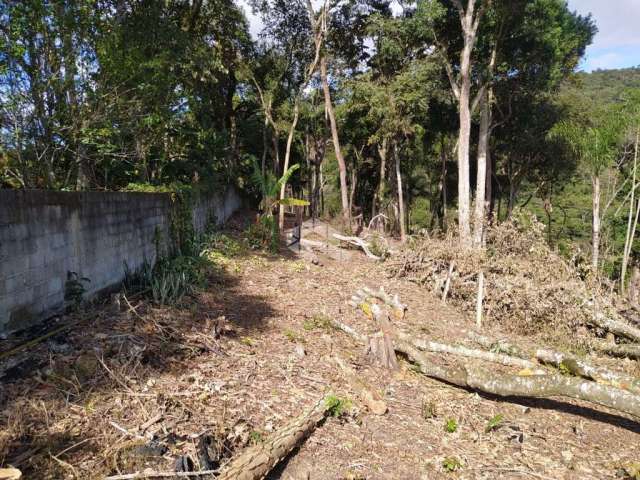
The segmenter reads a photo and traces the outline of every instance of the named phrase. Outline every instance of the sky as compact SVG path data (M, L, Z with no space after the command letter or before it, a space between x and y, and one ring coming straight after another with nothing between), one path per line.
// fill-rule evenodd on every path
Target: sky
M570 8L584 15L591 13L599 30L592 44L588 49L581 68L587 71L602 69L620 68L640 66L640 0L568 0Z
M622 68L640 66L640 0L568 0L570 8L583 15L592 14L599 30L592 44L587 50L586 57L579 68L586 71L601 69ZM237 0L239 4L243 6L248 15L252 34L256 35L261 29L260 20L254 16L246 5L246 0Z

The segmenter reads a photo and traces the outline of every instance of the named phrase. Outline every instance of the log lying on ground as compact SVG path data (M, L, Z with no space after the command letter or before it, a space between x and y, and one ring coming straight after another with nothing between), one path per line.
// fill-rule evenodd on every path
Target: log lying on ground
M354 390L356 390L363 402L372 413L376 415L384 415L388 409L386 404L380 395L376 392L363 380L358 376L354 370L350 367L340 358L336 356L335 361L343 372L348 382Z
M437 353L445 353L492 362L508 366L513 366L525 369L535 370L539 368L539 364L535 362L520 358L504 354L485 351L484 350L470 349L464 346L450 345L415 338L403 332L398 332L398 338L403 341L410 343L419 350Z
M640 359L640 344L616 344L603 341L592 341L589 345L593 350L611 355L615 357L623 358Z
M589 321L592 325L601 328L614 334L631 340L635 342L640 342L640 328L638 328L621 321L613 319L599 312L592 316Z
M333 234L333 238L334 237L339 240L353 245L358 247L362 249L367 256L367 257L371 258L375 260L381 260L381 257L377 256L372 253L370 249L370 245L359 237L353 237L345 236L338 234Z
M592 364L573 355L567 353L555 351L548 348L538 348L533 352L527 353L526 350L502 340L496 340L480 335L472 331L468 331L467 336L484 347L494 351L506 352L507 355L515 355L521 358L534 358L541 362L565 371L573 375L593 380L599 383L616 387L640 395L640 380L632 376Z
M263 443L247 448L238 456L233 458L228 464L224 466L217 480L256 480L264 478L269 472L295 448L301 444L330 413L334 405L327 401L328 397L325 397L304 413L266 439Z
M533 353L524 352L521 348L501 339L493 339L479 334L471 330L466 332L467 337L471 340L492 352L499 353L524 359L531 358L533 357Z
M395 340L394 346L397 353L404 355L418 366L421 372L426 376L458 386L504 397L515 396L541 398L556 396L582 400L610 408L640 418L640 396L631 393L614 387L572 377L565 377L561 375L535 375L531 376L503 375L479 368L461 366L450 368L441 367L433 363L420 351L410 343L402 340Z
M599 383L606 384L640 395L640 380L629 375L617 372L604 368L592 365L572 355L567 354L547 349L538 349L536 352L536 358L543 363L552 365L562 370L565 369L573 375L593 380Z

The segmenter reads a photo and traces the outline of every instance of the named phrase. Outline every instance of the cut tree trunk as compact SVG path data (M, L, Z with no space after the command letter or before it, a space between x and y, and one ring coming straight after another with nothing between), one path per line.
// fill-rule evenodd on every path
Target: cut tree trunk
M419 367L421 373L428 377L454 385L503 397L519 396L523 397L544 398L557 396L586 401L610 408L640 418L640 396L631 393L614 387L572 377L567 377L560 375L534 375L528 376L504 375L477 367L464 366L444 367L437 365L430 360L411 343L397 339L394 343L395 351L405 356Z
M620 358L628 358L640 360L640 344L618 344L601 341L592 341L589 346L596 351L608 354L608 355Z
M400 340L411 344L420 350L436 353L444 353L482 360L507 366L512 366L524 369L536 370L540 366L535 362L505 354L484 351L484 350L471 349L463 346L443 344L422 339L415 338L403 332L399 332L397 335Z
M398 295L391 296L381 287L376 291L364 286L362 289L356 292L356 296L352 297L353 300L360 298L364 300L368 297L375 298L382 301L385 304L392 308L395 317L399 319L403 319L408 308L405 304L401 303Z
M245 449L241 454L231 460L222 470L216 480L256 480L264 478L273 468L303 442L330 413L330 407L324 397L307 411L269 437L264 442Z
M376 415L383 415L387 412L388 408L380 395L376 392L363 380L358 376L354 370L350 367L340 358L336 356L335 361L343 372L348 382L354 390L356 390L363 402L372 413Z
M536 352L536 358L543 363L552 365L562 370L565 370L576 376L590 379L602 384L609 385L640 395L640 380L629 375L613 371L600 367L594 366L574 356L567 354L546 349L538 349Z
M567 353L555 351L547 348L536 348L534 352L528 352L520 347L511 344L504 341L491 339L470 331L466 335L478 344L495 352L501 352L510 358L514 356L522 359L533 358L544 364L550 365L562 371L607 385L611 385L618 388L629 391L635 394L640 394L640 380L632 376L592 364L573 355Z
M640 328L634 327L619 320L612 319L599 312L588 319L590 323L607 331L612 333L617 336L621 336L636 342L640 342Z
M381 257L377 256L372 253L370 249L370 245L359 237L353 237L345 236L337 234L333 234L333 237L344 242L354 245L362 249L368 257L377 260L381 260Z

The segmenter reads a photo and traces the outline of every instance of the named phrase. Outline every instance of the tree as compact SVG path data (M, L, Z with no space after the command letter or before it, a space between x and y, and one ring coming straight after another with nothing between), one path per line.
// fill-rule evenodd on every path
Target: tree
M563 139L575 154L589 168L592 190L592 267L597 273L599 265L601 222L601 175L605 169L609 167L616 154L619 145L620 127L615 112L609 110L602 112L596 112L581 120L563 121L558 124L551 133L553 137Z

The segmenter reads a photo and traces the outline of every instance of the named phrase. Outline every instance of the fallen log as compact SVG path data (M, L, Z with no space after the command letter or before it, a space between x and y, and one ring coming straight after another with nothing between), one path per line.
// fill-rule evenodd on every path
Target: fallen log
M612 333L617 336L623 337L631 340L635 342L640 342L640 328L635 327L624 322L607 317L602 313L598 312L590 318L589 323Z
M501 353L509 356L513 356L524 359L532 358L533 354L524 351L520 348L502 339L493 339L479 334L471 330L466 332L467 337L474 342L480 345L486 349L496 353Z
M592 365L572 355L559 352L547 349L537 349L535 355L538 360L546 364L553 365L561 370L565 370L574 375L585 378L590 379L602 384L609 385L640 395L640 380L629 375L617 372L604 368Z
M358 376L354 370L350 367L340 358L336 356L334 359L344 374L352 388L357 391L359 397L371 412L376 415L384 415L388 409L386 403L383 401L381 396L376 392L363 380Z
M616 344L603 341L592 341L589 345L591 349L616 357L623 358L640 359L640 344Z
M507 366L513 366L525 369L535 370L539 368L539 364L535 362L504 354L485 351L483 350L472 349L462 346L444 344L421 339L415 338L403 332L398 332L398 338L403 341L410 343L419 350L437 353L446 353L496 363Z
M572 377L567 377L560 375L533 375L529 376L503 375L480 368L467 366L445 367L434 364L419 350L410 343L399 339L394 342L395 353L402 354L419 367L420 372L426 376L454 385L503 397L515 396L541 398L557 396L581 400L607 407L640 418L640 396L618 388Z
M362 249L366 255L368 257L375 260L381 260L382 258L373 254L370 249L370 245L359 237L353 237L345 236L335 233L337 234L333 234L333 237L339 240L350 244L358 247Z
M188 472L179 472L157 471L146 471L116 475L105 477L104 480L134 480L154 478L168 478L172 479L181 478L190 478L204 476L211 476L216 474L219 470L200 470L202 471ZM4 480L1 476L0 480Z
M520 358L536 358L539 362L552 366L570 374L626 390L635 394L640 394L640 379L596 365L594 365L571 354L560 352L547 348L538 348L533 352L528 353L520 347L511 344L502 340L494 340L469 330L467 336L486 348L494 351L498 350L509 355L515 355Z
M331 414L335 407L328 396L320 400L308 410L269 437L262 443L249 447L223 467L217 480L256 480L264 478L273 468L303 442L327 416Z

